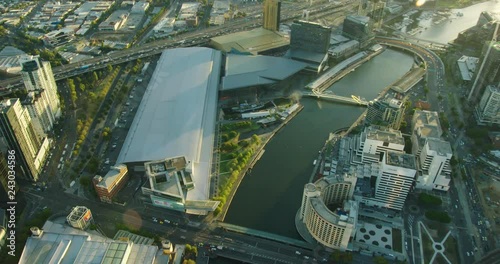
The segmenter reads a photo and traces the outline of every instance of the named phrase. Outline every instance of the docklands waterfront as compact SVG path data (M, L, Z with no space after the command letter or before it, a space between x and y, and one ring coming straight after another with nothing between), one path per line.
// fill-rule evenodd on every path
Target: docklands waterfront
M308 181L312 171L314 160L327 139L330 132L349 126L364 112L364 107L353 106L302 98L300 103L304 105L303 110L280 131L269 143L265 148L265 153L255 166L251 172L246 175L235 196L226 215L225 222L293 238L300 239L294 224L294 217L300 205L304 184ZM375 98L385 87L401 77L409 70L413 63L413 55L388 49L373 59L364 64L335 84L328 91L344 96L358 95L368 100ZM298 91L304 87L296 87Z

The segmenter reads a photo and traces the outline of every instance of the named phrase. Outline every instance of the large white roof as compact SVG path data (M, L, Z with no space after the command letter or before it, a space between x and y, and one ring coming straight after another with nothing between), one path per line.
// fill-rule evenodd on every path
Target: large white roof
M209 198L209 179L214 139L217 103L217 92L220 74L221 52L208 48L194 47L188 48L169 49L163 52L136 114L116 163L124 163L152 161L173 157L184 156L193 163L193 177L196 187L188 192L187 200L204 200Z

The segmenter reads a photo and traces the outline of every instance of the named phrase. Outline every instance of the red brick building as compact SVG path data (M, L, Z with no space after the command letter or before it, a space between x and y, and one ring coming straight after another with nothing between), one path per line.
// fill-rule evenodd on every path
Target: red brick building
M121 164L119 165L110 167L110 169L107 174L103 177L97 174L93 179L93 184L98 196L102 202L106 202L111 203L113 198L121 189L127 183L128 179L128 170L125 164Z

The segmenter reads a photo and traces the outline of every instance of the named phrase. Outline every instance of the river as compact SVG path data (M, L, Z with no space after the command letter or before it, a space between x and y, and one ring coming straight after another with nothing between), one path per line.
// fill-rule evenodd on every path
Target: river
M440 43L447 43L457 38L458 34L464 30L473 26L477 23L480 13L484 11L496 12L500 12L500 1L495 1L495 0L477 4L461 9L453 9L452 11L451 20L446 20L441 23L436 25L432 24L430 20L420 21L419 25L428 29L416 34L415 37ZM454 15L458 12L464 13L461 17Z
M366 108L303 98L301 102L304 106L304 110L286 125L266 146L264 155L257 163L250 174L246 175L237 192L226 215L225 222L294 238L300 238L294 226L294 217L300 205L304 185L308 180L312 172L314 160L327 138L329 133L337 129L350 126ZM331 87L330 90L336 94L347 96L358 95L369 100L375 98L385 87L401 77L408 71L413 63L413 56L392 50L386 50L375 58L367 62Z
M251 173L245 177L234 198L224 221L229 223L290 237L300 239L294 224L294 218L302 200L303 187L310 177L313 167L312 163L327 138L329 133L340 128L350 126L365 109L360 107L317 101L310 99L301 99L305 109L299 114L279 133L274 137L266 147L266 151ZM413 56L390 50L386 50L381 54L357 69L332 86L329 90L336 94L345 96L358 95L370 100L376 97L378 93L409 70L413 62ZM438 25L432 25L415 37L442 43L446 43L455 39L460 32L475 25L482 11L500 11L500 3L493 1L489 1L458 10L453 10L453 14L459 11L463 13L462 17L454 16L451 22L446 21Z

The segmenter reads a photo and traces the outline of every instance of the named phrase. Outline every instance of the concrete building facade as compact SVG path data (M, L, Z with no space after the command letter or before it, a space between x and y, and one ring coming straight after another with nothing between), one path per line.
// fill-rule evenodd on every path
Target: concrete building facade
M40 97L36 100L41 100L39 106L33 105L33 108L29 112L33 120L34 119L39 119L43 129L46 133L51 131L55 122L61 116L60 102L57 93L57 88L50 63L41 61L41 57L37 56L25 56L21 57L20 61L22 68L21 75L27 92L35 91L35 95Z
M490 85L486 87L486 88L480 100L475 109L475 113L476 119L478 124L483 125L489 125L500 124L500 89L494 85Z
M373 101L369 103L367 113L365 120L365 123L369 124L373 124L386 126L393 129L399 130L402 120L403 120L405 107L402 101L395 98L383 98L385 99Z
M358 203L352 199L357 178L353 175L346 175L342 176L334 176L324 177L313 183L309 183L305 185L301 207L299 213L299 218L305 225L309 233L317 242L326 247L331 249L344 250L352 249L351 239L355 233L358 214Z
M420 110L416 110L412 118L412 140L412 153L415 155L419 155L425 142L425 139L430 138L440 138L443 132L441 126L438 113L433 111Z
M452 157L452 150L449 142L434 138L428 138L417 159L419 169L417 174L416 187L420 189L430 190L435 189L435 190L448 191L451 178L451 168L450 161Z
M414 155L390 151L381 154L381 175L376 179L375 196L372 200L378 204L378 206L396 210L402 210L408 194L413 188L417 168Z
M500 85L500 42L495 41L493 42L488 42L484 45L478 66L473 78L474 81L472 85L471 90L468 96L468 100L473 102L477 102L487 86L490 85ZM497 28L499 27L497 24Z
M281 3L279 0L265 0L263 6L263 28L268 30L277 31L279 30L280 19Z
M18 98L3 100L0 104L0 130L7 143L9 149L14 150L16 154L16 164L19 164L20 174L26 180L33 181L37 181L45 161L49 152L49 140L45 137L41 137L37 134L27 110L21 104Z
M403 152L405 143L402 135L400 131L394 130L386 127L374 126L368 126L356 139L356 144L358 147L355 152L355 155L352 160L354 164L361 164L378 163L380 159L380 153L388 151L399 152Z

